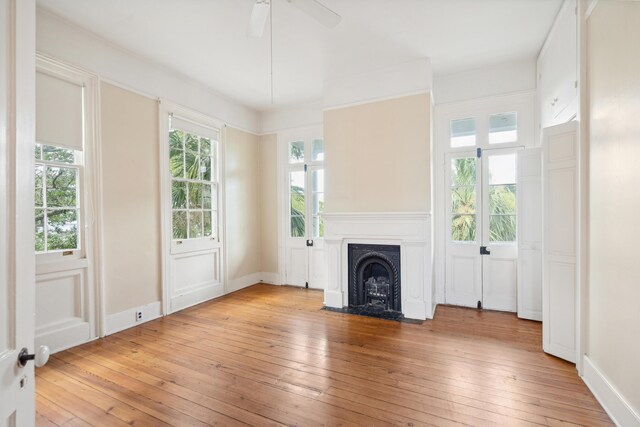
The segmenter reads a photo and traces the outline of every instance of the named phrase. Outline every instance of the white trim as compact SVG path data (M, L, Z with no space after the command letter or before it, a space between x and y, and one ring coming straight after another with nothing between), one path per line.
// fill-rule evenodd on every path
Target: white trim
M83 98L86 103L83 107L84 121L84 144L82 153L84 174L82 189L82 233L84 237L84 248L87 273L87 290L92 301L92 314L89 318L91 333L91 339L104 335L106 318L105 291L102 263L103 244L102 185L101 126L100 101L100 79L96 74L36 51L36 68L53 76L71 79L82 83L84 90ZM38 275L47 270L46 264L39 264L38 269Z
M583 380L596 398L616 425L627 427L640 426L640 415L629 403L624 397L607 378L604 374L588 356L584 354L583 369Z
M348 306L348 244L355 243L399 245L401 261L401 301L402 312L407 318L424 320L433 316L436 304L433 300L432 262L431 215L427 212L373 212L369 213L324 213L325 227L324 247L326 264L325 306L340 308Z
M432 149L433 153L432 162L433 217L434 261L434 283L436 295L435 302L445 304L446 239L445 188L445 155L450 152L473 150L478 147L485 149L515 147L527 147L536 145L536 91L526 90L511 93L440 104L435 105L433 125L433 130L435 137L432 141ZM448 140L449 130L448 120L468 116L476 116L482 111L486 112L493 110L517 110L519 125L519 141L514 144L478 145L473 147L451 148ZM529 122L521 130L520 123L526 117Z
M587 0L587 7L584 15L585 19L588 19L591 15L598 4L599 2L599 0Z
M135 307L116 313L108 315L106 319L106 335L110 335L121 331L158 318L162 316L161 301L156 301L145 305ZM143 313L143 319L140 321L136 321L136 314L139 310Z
M162 314L166 315L224 294L227 281L227 261L224 240L226 234L225 205L225 150L227 131L227 126L223 122L183 106L164 100L158 100L159 136L160 153L159 160L160 197L161 235L161 262ZM167 118L171 113L179 117L190 120L203 126L214 128L220 132L218 144L218 194L217 209L218 221L217 228L218 232L217 241L211 249L219 251L220 281L210 289L201 289L182 295L172 297L170 288L172 257L171 249L172 245L171 232L171 183L168 165L168 155L169 149L167 136L169 131Z
M432 93L431 90L423 89L421 90L413 91L386 96L368 98L364 100L348 103L333 106L325 107L323 108L323 112L328 111L352 107L374 103L379 102L386 101L408 97L418 95L424 94L428 94Z
M262 273L259 272L250 274L234 279L228 281L226 288L226 294L228 294L262 282Z

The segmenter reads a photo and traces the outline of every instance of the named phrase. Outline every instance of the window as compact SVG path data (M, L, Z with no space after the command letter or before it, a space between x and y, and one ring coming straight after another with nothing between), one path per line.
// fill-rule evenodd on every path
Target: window
M494 155L489 157L488 169L489 173L489 237L491 242L512 242L516 241L516 207L517 203L516 192L516 154L506 154L504 155Z
M218 192L218 171L217 158L218 142L217 138L205 137L190 131L170 127L169 134L169 163L171 176L172 214L172 239L179 240L206 238L218 238L217 226L218 220L217 208Z
M79 230L80 216L79 184L80 170L79 157L75 150L40 144L35 144L35 252L42 253L58 251L75 250L80 248Z
M289 237L319 238L324 236L324 222L322 216L324 209L324 140L320 138L309 138L302 140L294 139L287 144L289 166L288 167L289 203Z
M476 145L476 123L475 118L464 118L462 119L456 119L451 121L450 125L451 135L450 144L452 148L468 147Z
M324 237L324 222L321 215L324 210L324 169L312 170L312 191L313 203L312 207L313 229L313 238Z
M305 237L305 218L306 214L305 195L305 176L306 172L303 170L290 172L289 187L290 209L291 237Z
M293 164L300 163L304 163L305 159L304 157L305 151L305 146L304 141L295 141L289 143L289 163Z
M517 125L517 112L510 112L508 113L504 113L494 114L489 117L489 144L500 144L517 142L518 138Z
M467 158L455 158L451 160L451 211L452 215L451 222L451 235L453 241L472 242L476 240L476 157L469 157Z

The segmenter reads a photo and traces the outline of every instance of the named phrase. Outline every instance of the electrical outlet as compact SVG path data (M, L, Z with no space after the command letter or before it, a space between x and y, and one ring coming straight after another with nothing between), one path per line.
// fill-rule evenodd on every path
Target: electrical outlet
M138 322L142 320L143 320L143 312L141 311L136 311L136 322Z

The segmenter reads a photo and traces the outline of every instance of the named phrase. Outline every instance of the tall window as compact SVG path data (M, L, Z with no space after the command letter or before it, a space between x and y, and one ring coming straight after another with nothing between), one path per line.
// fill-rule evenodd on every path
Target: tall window
M289 173L289 213L290 237L320 238L324 236L324 223L321 215L324 210L324 142L322 138L315 139L290 141L288 145Z
M40 144L36 144L35 149L35 249L37 253L43 253L57 251L80 249L80 202L79 181L81 165L78 154L75 150Z
M172 236L174 240L180 240L206 238L218 238L217 224L218 220L217 208L218 192L218 137L200 135L194 131L182 129L172 119L169 134L169 152L170 171L172 178Z

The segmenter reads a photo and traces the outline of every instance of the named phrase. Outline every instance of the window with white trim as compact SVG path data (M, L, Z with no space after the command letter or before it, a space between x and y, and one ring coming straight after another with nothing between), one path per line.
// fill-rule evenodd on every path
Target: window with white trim
M169 169L171 176L172 222L172 239L177 241L206 238L211 239L218 239L218 216L217 207L219 184L218 148L219 140L217 130L206 136L179 124L183 121L176 122L171 116L169 131Z
M35 149L35 253L42 253L80 249L80 208L81 204L79 187L81 170L81 152L71 149L36 143Z

